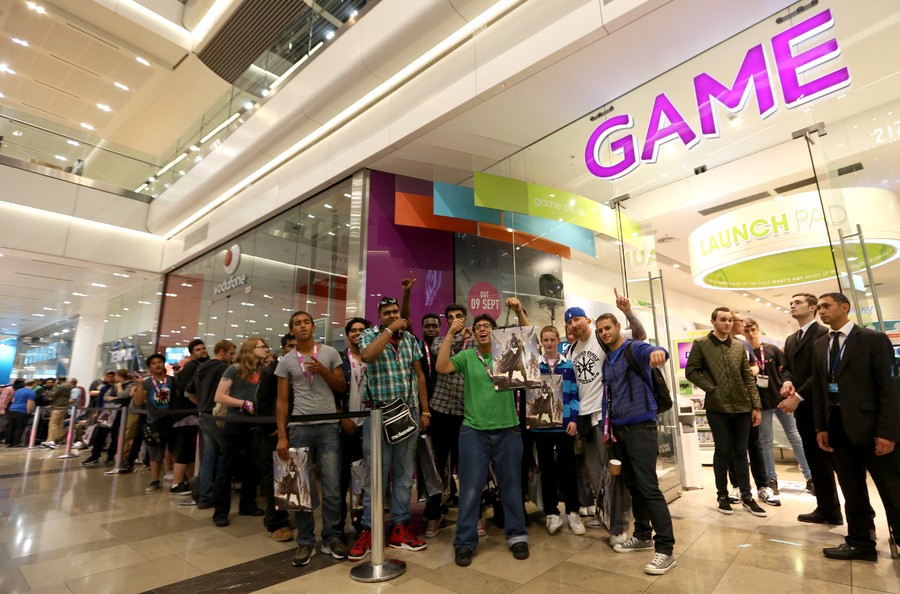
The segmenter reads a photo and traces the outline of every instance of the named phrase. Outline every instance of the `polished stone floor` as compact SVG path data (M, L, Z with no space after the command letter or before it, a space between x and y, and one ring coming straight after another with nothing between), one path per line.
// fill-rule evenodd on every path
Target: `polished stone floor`
M109 467L81 468L79 459L58 460L59 451L0 449L0 592L84 593L173 592L357 592L389 590L396 592L576 592L591 591L640 592L823 592L900 592L900 560L890 559L883 510L872 487L879 542L878 562L836 561L823 558L820 548L840 543L844 528L799 524L795 515L813 510L814 498L800 489L802 476L788 464L779 466L783 506L765 507L769 517L757 518L737 509L732 517L716 513L711 469L704 469L705 489L689 491L670 505L674 520L678 566L665 576L649 576L641 572L650 555L613 553L605 530L589 530L586 536L573 536L566 527L556 536L549 536L537 511L530 532L531 558L516 562L504 546L502 532L490 525L470 568L459 568L453 563L452 528L443 530L422 552L388 551L388 556L407 561L407 573L383 584L362 584L349 579L350 564L318 554L306 568L291 567L292 544L274 542L263 529L259 518L233 516L229 528L214 528L210 511L176 505L180 499L163 492L144 493L150 475L145 471L123 476L104 476ZM421 503L413 510L421 534Z

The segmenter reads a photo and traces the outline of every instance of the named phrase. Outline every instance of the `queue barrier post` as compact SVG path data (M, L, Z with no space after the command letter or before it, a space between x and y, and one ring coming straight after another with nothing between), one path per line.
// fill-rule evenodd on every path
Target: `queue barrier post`
M382 410L373 407L370 418L371 462L369 469L371 494L370 492L372 527L372 539L371 562L362 563L352 568L350 572L351 578L357 581L369 583L391 580L406 572L406 563L396 559L385 559L383 491L382 484L383 480L382 471Z
M71 449L75 424L76 424L76 419L77 407L74 403L71 408L68 431L67 432L65 453L56 458L60 459L78 458L80 456L76 453L72 453Z
M36 436L40 421L41 417L41 406L36 406L34 412L32 425L29 440L28 449L33 449L35 446Z

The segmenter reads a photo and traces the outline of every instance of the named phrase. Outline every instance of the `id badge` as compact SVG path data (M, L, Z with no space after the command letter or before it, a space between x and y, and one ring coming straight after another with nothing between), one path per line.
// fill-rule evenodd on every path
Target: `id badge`
M757 387L762 388L768 388L769 384L769 379L767 375L760 374L756 376L756 383Z
M835 394L839 393L838 383L834 382L830 382L832 383L829 383L828 388L829 393Z

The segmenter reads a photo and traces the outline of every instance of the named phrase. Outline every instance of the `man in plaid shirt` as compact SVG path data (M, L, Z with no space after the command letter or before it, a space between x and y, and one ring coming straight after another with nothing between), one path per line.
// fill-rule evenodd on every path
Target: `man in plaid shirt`
M420 420L420 429L428 428L430 415L425 380L420 361L422 353L413 335L408 332L410 322L400 317L400 308L396 299L385 297L378 304L379 326L367 329L360 335L359 344L362 359L367 365L367 381L364 402L367 407L378 407L398 397L402 397L409 407L413 418ZM383 440L381 461L371 460L370 423L364 423L363 428L363 455L368 469L374 463L381 463L384 477L391 476L392 487L391 508L392 528L389 541L391 547L416 551L425 549L427 545L424 541L414 536L409 525L409 510L419 429L399 443L392 445ZM367 480L364 493L363 529L348 558L352 561L364 559L371 551L371 483Z

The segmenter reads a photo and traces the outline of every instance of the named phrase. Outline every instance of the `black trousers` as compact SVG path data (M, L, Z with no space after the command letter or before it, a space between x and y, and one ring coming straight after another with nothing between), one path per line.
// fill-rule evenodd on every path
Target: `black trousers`
M727 477L729 466L733 466L737 485L741 492L741 499L751 498L750 477L747 454L748 437L751 424L751 413L729 413L713 411L707 411L707 418L715 443L713 464L717 497L721 499L728 496L728 486Z
M841 517L841 509L836 487L834 458L832 454L819 448L814 426L812 402L807 400L801 403L794 414L812 477L817 503L816 511L828 518L836 519Z
M452 474L452 469L456 467L458 460L459 433L464 417L460 415L454 415L442 413L432 408L432 416L428 431L431 436L438 470L441 474L444 485L448 485ZM437 520L441 518L441 502L442 494L437 494L428 498L423 515L426 520Z
M224 437L224 449L220 454L221 464L217 464L217 473L214 484L214 517L227 517L230 511L232 480L240 475L241 485L239 512L243 514L251 512L257 508L256 499L257 489L259 482L259 474L256 465L248 462L253 459L253 445L256 428L244 423L227 424L223 431ZM242 457L242 453L249 454Z
M265 428L261 427L255 431L255 441L254 448L257 466L259 470L260 482L266 498L265 516L262 521L268 532L274 532L279 529L289 526L289 516L287 511L275 509L274 484L273 455L277 445L277 435L266 434Z
M533 431L531 436L536 446L538 462L541 478L542 502L544 513L548 515L559 515L558 500L558 492L562 491L563 499L566 513L578 513L579 505L575 468L574 437L562 432Z
M829 444L834 450L838 478L845 500L848 534L845 539L848 544L861 548L874 549L876 543L872 539L874 513L871 508L866 480L866 471L871 475L885 508L888 524L895 533L900 529L900 453L896 449L889 454L876 456L874 450L874 442L866 445L858 445L849 439L844 429L840 407L835 406L830 409L828 426Z
M345 531L348 508L348 495L350 491L352 477L351 472L352 463L363 458L362 443L362 427L358 426L356 432L352 434L347 434L341 427L340 434L341 458L340 478L341 484L341 503L340 507L341 527L343 533Z
M760 431L758 426L752 426L752 421L748 435L747 450L749 458L749 464L750 472L754 482L758 489L767 486L767 474L762 449L762 445L759 438ZM729 464L729 475L731 483L733 487L739 487L735 473L735 469L733 464Z

